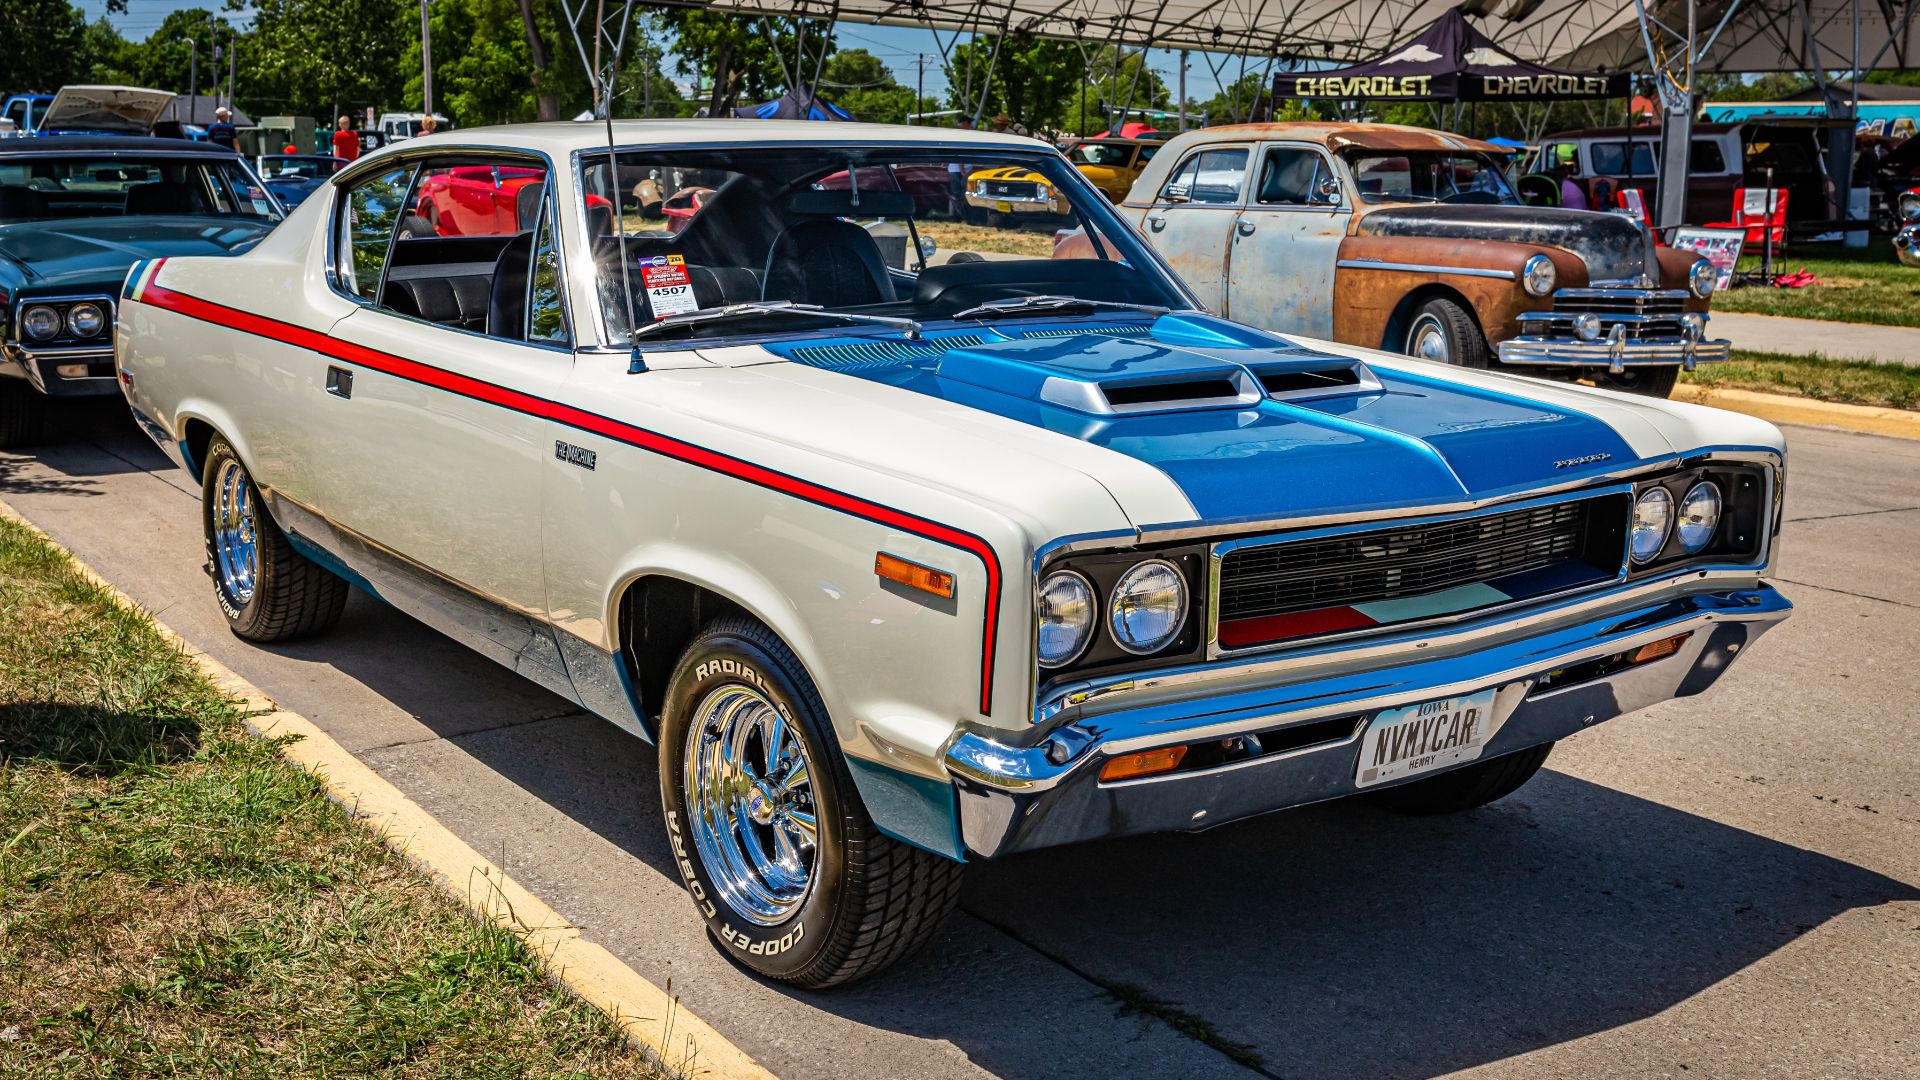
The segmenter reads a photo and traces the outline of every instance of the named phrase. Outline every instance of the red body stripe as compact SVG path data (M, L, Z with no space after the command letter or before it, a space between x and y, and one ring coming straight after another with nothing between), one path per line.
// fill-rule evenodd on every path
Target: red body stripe
M221 305L150 283L139 301L196 319L277 341L436 388L595 433L634 446L955 547L979 558L987 574L981 668L980 711L991 714L994 645L997 631L1001 568L991 545L978 536L621 421L412 360L340 340L320 332Z
M1376 621L1351 607L1340 607L1270 616L1223 621L1218 626L1218 637L1221 645L1229 648L1374 626Z

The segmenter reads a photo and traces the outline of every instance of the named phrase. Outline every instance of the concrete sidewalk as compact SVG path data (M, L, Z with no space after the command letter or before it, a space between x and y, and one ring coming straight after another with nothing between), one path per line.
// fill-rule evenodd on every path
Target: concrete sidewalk
M1727 338L1736 349L1794 355L1813 353L1835 359L1862 359L1920 367L1920 328L1849 323L1714 311L1709 322L1710 336Z

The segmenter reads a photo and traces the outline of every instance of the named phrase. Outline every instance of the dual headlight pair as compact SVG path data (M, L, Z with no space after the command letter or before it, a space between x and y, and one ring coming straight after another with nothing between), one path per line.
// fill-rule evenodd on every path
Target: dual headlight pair
M1038 596L1038 662L1043 669L1054 669L1073 662L1085 653L1103 621L1113 643L1124 652L1142 657L1164 650L1178 639L1188 617L1189 599L1186 578L1176 566L1163 559L1153 558L1137 563L1120 576L1103 605L1091 580L1076 570L1056 570L1041 580Z
M1670 535L1676 537L1682 550L1688 555L1698 555L1710 544L1720 524L1723 502L1721 490L1715 480L1703 479L1694 483L1676 505L1672 496L1664 486L1650 487L1640 494L1634 504L1629 537L1629 556L1634 565L1643 565L1655 559L1666 546Z
M53 305L41 304L26 307L20 316L20 330L24 339L39 342L50 341L60 336L63 329L74 338L94 338L106 330L108 321L104 310L98 303L82 302L67 307L64 313Z

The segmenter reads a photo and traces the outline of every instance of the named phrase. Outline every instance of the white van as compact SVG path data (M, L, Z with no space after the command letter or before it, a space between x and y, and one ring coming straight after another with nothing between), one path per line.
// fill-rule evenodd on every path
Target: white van
M421 126L426 114L422 112L387 112L380 115L377 128L388 143L402 141L420 134ZM434 116L437 130L441 132L452 130L455 125L445 116L436 112Z

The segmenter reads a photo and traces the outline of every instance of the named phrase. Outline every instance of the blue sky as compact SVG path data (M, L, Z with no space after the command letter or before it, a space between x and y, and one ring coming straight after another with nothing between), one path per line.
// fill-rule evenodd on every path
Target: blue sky
M882 58L903 85L913 86L916 78L916 55L925 54L925 87L928 94L944 93L948 81L940 67L938 47L931 32L916 28L840 23L836 35L843 48L864 48ZM218 10L222 0L129 0L127 14L107 16L123 35L135 40L147 37L172 10L197 6ZM1202 99L1212 96L1218 86L1200 53L1192 55L1188 75L1189 96ZM1149 54L1149 65L1171 89L1177 85L1177 54L1156 49ZM77 0L90 21L105 13L104 0ZM1237 61L1222 71L1230 81L1239 71Z

